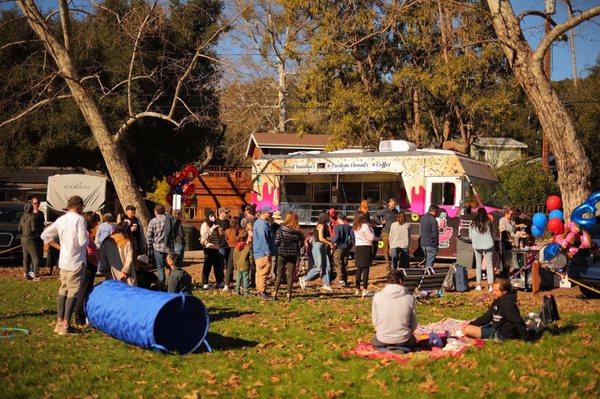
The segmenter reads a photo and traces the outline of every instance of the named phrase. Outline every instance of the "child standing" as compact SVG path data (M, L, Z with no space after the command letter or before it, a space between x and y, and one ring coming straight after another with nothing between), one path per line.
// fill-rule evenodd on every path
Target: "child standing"
M236 271L236 293L241 294L240 288L243 288L245 294L249 294L250 274L250 270L253 259L252 244L248 242L248 234L246 231L242 231L239 235L237 241L233 254L233 260Z
M173 293L181 292L190 295L192 294L192 279L189 273L182 268L178 258L179 254L176 252L169 252L166 258L166 262L167 266L170 270L170 274L167 281L167 288L168 292Z
M468 325L463 328L464 335L473 338L479 338L486 339L493 338L502 340L511 339L525 339L527 336L526 326L520 314L516 301L517 297L517 293L513 291L509 281L501 278L494 281L492 293L494 300L486 313L480 317L472 321Z
M401 212L396 215L396 221L391 224L389 235L389 249L392 262L392 269L402 268L404 269L409 267L409 255L408 251L409 243L409 230L406 221L405 213Z
M494 240L492 231L493 225L485 209L482 207L477 210L477 214L472 223L469 230L469 237L471 241L475 256L476 264L476 285L475 289L479 291L481 290L482 269L485 265L489 292L492 292L492 287L494 278L493 261Z

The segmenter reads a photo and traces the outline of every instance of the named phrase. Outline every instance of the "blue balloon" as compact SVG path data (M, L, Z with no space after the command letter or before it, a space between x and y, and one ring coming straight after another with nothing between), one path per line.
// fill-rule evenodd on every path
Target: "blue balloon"
M595 216L597 210L597 206L600 201L600 191L594 193L589 196L586 202L575 208L571 214L571 220L577 224L581 229L588 230L592 228L597 222Z
M539 229L536 225L532 225L534 226L531 226L531 230L532 234L535 238L537 238L543 235L544 231L544 230Z
M552 219L557 218L561 220L563 220L563 213L562 211L557 209L558 210L554 210L549 213L549 217L547 218Z
M548 219L545 214L541 213L538 212L533 215L532 220L532 225L536 227L542 232L545 230L547 225Z

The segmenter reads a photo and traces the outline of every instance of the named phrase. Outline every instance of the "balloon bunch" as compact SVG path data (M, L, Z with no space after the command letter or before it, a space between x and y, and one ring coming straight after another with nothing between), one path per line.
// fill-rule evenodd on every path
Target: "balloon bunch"
M597 223L595 216L600 215L600 192L596 192L588 197L588 199L574 210L571 215L571 221L565 224L563 220L563 212L559 209L562 205L559 196L552 196L548 198L546 204L549 211L548 217L542 213L537 213L533 215L532 222L532 234L536 237L543 235L546 229L554 234L553 242L544 246L543 251L540 251L540 261L547 263L553 268L562 268L566 262L566 257L572 258L581 249L591 248L592 244L591 237L588 230Z
M192 181L199 176L200 172L194 165L187 165L180 171L167 177L167 182L171 189L170 193L166 195L166 199L171 205L173 202L173 194L178 194L182 196L182 202L187 206L192 205L195 197L195 185Z

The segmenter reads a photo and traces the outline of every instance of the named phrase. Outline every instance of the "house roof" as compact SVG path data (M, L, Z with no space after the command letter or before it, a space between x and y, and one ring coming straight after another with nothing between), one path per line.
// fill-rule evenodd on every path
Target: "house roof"
M526 144L518 141L511 138L507 138L499 137L500 138L492 137L480 137L473 145L477 147L498 148L527 148Z
M23 168L19 169L9 168L0 168L0 185L29 184L47 184L48 180L48 177L61 174L88 174L100 176L105 176L99 173L91 171L84 168L76 168L44 167L34 167L32 168Z
M251 156L255 146L262 148L275 148L304 150L323 150L328 143L331 137L330 135L307 134L300 136L295 134L283 133L252 133L249 140L246 153L247 156Z

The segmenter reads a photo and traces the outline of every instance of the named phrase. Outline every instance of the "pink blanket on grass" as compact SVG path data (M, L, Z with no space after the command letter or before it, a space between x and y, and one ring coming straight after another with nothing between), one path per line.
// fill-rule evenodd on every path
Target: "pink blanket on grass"
M426 353L429 359L437 359L453 357L460 357L469 347L483 348L485 344L483 340L478 339L472 340L468 340L461 338L457 340L463 344L459 347L453 348L446 348L442 349L435 347L430 349L422 347L415 352L411 352L406 354L387 352L380 352L369 343L359 343L355 349L347 352L347 355L354 355L371 359L388 359L394 361L399 364L406 364L416 356L421 356Z

